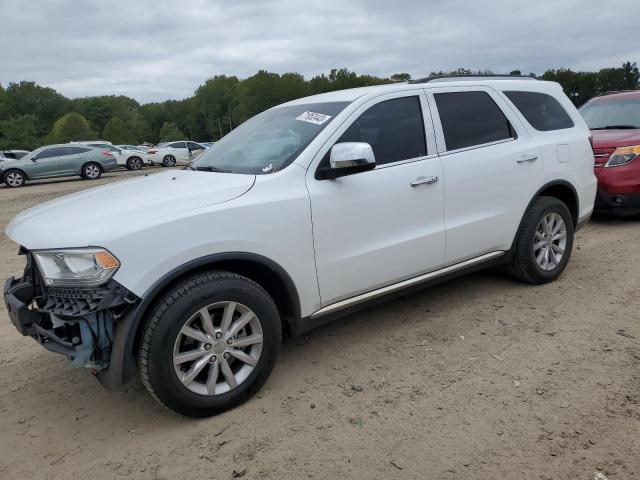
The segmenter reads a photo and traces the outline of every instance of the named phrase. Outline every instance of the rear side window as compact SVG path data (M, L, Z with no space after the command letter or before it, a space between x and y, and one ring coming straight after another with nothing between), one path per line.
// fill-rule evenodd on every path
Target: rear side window
M498 106L486 92L478 91L458 92L438 93L434 94L444 134L447 150L456 150L503 140L514 138L513 130L508 120Z
M61 156L72 155L83 153L91 150L91 149L80 147L62 147L61 146L59 155Z
M535 92L509 91L504 91L505 94L522 114L531 125L534 128L539 131L550 131L571 128L575 125L572 120L557 100L551 96L547 94Z
M337 143L348 142L365 142L371 145L378 165L426 156L427 151L424 126L419 97L411 96L381 102L373 106L363 113L343 134Z

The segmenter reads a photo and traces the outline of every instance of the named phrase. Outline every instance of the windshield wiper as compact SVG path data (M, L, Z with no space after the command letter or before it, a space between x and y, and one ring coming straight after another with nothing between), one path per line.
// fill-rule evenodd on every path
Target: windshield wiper
M190 167L192 170L203 171L221 173L232 173L232 171L227 169L223 169L213 166L199 166L193 167L194 166Z
M610 125L601 127L593 128L591 129L593 130L599 130L620 129L640 129L640 127L632 125Z

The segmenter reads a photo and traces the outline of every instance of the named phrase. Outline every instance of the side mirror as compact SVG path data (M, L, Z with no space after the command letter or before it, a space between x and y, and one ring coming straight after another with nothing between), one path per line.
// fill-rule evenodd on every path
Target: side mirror
M326 168L322 170L322 176L326 179L334 179L343 176L349 175L374 169L376 165L374 153L370 144L363 142L345 142L335 144L330 151L330 168Z

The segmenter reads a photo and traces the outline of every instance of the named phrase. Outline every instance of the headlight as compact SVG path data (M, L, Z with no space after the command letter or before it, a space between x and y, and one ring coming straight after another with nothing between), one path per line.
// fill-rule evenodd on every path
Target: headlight
M640 155L640 146L630 146L628 147L620 147L615 150L605 165L605 167L613 167L625 165L629 163L635 159Z
M32 252L44 281L47 286L84 287L95 287L103 285L115 274L120 265L119 261L109 252L103 249L95 248L84 248L80 249L37 251Z

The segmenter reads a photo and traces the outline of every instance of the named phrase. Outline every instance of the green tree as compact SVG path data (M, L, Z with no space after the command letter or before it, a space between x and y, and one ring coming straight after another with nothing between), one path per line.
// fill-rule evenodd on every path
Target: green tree
M38 134L38 120L36 115L30 114L12 117L11 119L0 121L0 148L5 149L19 149L32 150L40 146L41 140Z
M60 118L55 122L51 131L47 138L47 143L51 144L64 143L81 140L91 140L96 138L97 134L91 130L89 123L85 117L77 113L68 113Z
M175 123L171 122L165 122L160 130L159 135L159 142L167 142L184 139L185 135L179 130Z
M2 102L4 107L0 108L0 113L5 117L0 117L0 120L6 120L15 116L31 114L36 115L38 123L38 135L44 136L50 130L52 125L55 120L68 111L69 101L62 95L51 88L39 86L33 82L28 82L24 81L19 83L10 83L4 93Z
M391 74L390 81L394 83L406 82L411 80L411 75L407 73L397 73L392 75Z
M136 143L136 138L124 123L124 122L117 117L112 117L107 123L102 133L103 138L115 144L131 144Z

